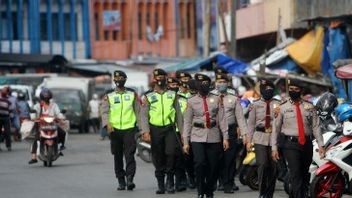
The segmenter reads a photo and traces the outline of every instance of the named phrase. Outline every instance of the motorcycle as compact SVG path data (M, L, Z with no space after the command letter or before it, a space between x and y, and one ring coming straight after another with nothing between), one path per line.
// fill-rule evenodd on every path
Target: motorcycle
M42 115L37 122L38 122L38 127L40 135L39 137L38 144L38 149L37 153L38 157L41 161L43 161L44 166L51 167L53 162L59 158L60 154L58 132L58 126L57 124L58 120L52 116L46 115Z
M239 175L239 179L242 185L247 185L253 190L257 190L259 189L258 178L256 162L256 155L253 147L252 150L248 152L242 163L243 165L241 168Z
M144 161L148 163L151 163L152 161L151 147L150 143L143 141L141 134L137 133L135 137L137 145L137 156L138 156Z
M343 133L344 137L340 138L337 144L333 145L330 145L327 149L325 158L326 162L316 170L314 178L311 183L311 193L310 191L312 197L342 197L344 192L352 193L352 137L351 139L352 131L352 104L343 104L336 108L338 119L341 122L343 122Z

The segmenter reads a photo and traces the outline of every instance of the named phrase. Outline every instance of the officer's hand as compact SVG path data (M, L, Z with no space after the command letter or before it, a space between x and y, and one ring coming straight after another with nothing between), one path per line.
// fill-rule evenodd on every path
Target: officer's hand
M252 150L253 144L251 143L247 143L246 146L247 152L250 152Z
M113 129L111 125L109 123L107 126L107 131L109 135L113 132Z
M277 162L279 159L279 154L277 150L273 150L272 153L272 159Z
M325 149L322 147L320 147L319 150L319 154L321 159L323 159L325 156Z
M183 147L184 152L187 154L189 154L189 150L190 148L189 144L185 144Z
M227 139L223 140L223 145L224 151L228 150L229 148L229 143Z
M243 145L246 145L247 143L247 135L243 135L242 139L243 143Z
M142 135L143 141L147 142L151 142L150 133L148 132L144 132Z

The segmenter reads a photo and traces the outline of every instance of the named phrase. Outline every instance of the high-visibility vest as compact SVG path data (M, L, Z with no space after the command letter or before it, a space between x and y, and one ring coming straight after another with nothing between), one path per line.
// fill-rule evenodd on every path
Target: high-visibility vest
M148 93L146 96L149 103L149 123L155 126L166 126L174 123L175 121L176 111L174 105L176 97L176 93L174 91L168 90L162 93L159 93L155 91Z
M124 130L132 128L136 126L136 123L137 119L135 114L134 107L133 108L135 98L135 94L133 91L127 90L122 93L113 92L109 94L108 95L108 100L110 105L109 116L109 121L112 127L117 129L120 130Z

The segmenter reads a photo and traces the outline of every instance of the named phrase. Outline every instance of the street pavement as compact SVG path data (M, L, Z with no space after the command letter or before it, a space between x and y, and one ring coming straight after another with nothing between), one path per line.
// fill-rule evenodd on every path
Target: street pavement
M109 140L100 141L98 135L94 134L69 134L67 148L64 152L64 156L53 163L53 168L44 167L41 162L29 166L27 162L30 160L29 144L25 142L17 143L13 143L13 151L9 152L5 151L3 143L1 146L3 150L0 154L0 198L43 198L47 197L54 198L111 198L122 197L135 198L174 197L193 198L197 195L195 190L190 190L181 193L160 195L155 195L156 185L156 181L154 177L154 169L152 165L141 160L137 157L137 171L135 181L137 188L132 192L116 190L117 184L113 170L113 158L110 153ZM258 193L241 184L237 180L240 190L234 194L225 194L221 192L216 192L214 197L225 198L236 197L251 198L258 197ZM278 182L274 198L288 197L284 191L282 183Z

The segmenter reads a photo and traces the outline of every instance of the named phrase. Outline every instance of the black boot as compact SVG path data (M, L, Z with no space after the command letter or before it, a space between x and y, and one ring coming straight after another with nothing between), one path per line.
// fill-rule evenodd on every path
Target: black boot
M184 180L183 182L182 177L178 176L176 176L176 182L175 187L177 192L181 192L186 190L187 189L187 185L186 187Z
M233 189L234 191L238 191L239 189L239 188L234 181L233 185Z
M166 184L167 188L167 192L170 194L176 193L175 192L175 187L173 175L168 175L167 178L167 186Z
M188 177L188 187L191 189L195 189L196 185L195 187L195 181L194 177Z
M160 177L162 178L157 178L158 186L158 191L157 189L156 194L165 194L165 184L164 177Z
M129 176L127 176L127 190L133 190L135 188L135 184L133 182L133 176L131 175Z
M120 177L122 178L118 178L119 185L117 189L119 191L127 189L126 188L126 182L124 177Z

